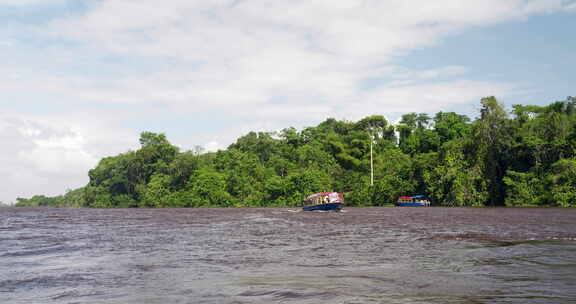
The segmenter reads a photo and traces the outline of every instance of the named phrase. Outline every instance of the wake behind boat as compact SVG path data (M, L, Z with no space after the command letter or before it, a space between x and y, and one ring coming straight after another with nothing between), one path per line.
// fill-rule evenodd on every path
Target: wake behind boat
M303 211L340 211L344 202L344 198L343 194L335 192L321 192L310 195L304 199L303 203Z

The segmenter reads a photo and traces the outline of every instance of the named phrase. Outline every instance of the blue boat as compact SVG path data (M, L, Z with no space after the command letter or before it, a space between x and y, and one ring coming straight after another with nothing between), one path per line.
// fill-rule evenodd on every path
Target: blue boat
M304 211L340 211L344 202L344 198L343 194L335 192L321 192L310 195L304 199L302 205Z
M397 201L397 202L393 203L397 206L402 207L425 207L430 206L430 202L428 198L426 196L422 195L417 195L415 196L400 196Z

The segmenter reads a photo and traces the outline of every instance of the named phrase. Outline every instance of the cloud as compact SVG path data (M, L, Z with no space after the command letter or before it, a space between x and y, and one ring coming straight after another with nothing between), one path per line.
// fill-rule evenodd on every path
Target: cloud
M208 142L204 147L204 149L208 152L214 152L219 150L223 148L219 146L221 145L216 141L210 141L212 142Z
M448 0L430 2L398 0L380 1L343 0L338 2L321 0L271 1L195 1L171 0L169 5L152 0L131 1L110 0L102 1L87 13L56 21L49 26L52 35L78 42L100 51L121 56L139 56L145 58L169 58L173 63L146 74L134 73L116 81L109 87L94 87L89 78L84 84L81 77L75 77L76 89L62 85L70 79L52 79L48 82L51 87L64 88L79 98L88 91L91 99L102 102L141 103L158 103L167 104L181 111L201 111L221 107L231 108L268 107L272 111L277 100L288 100L292 103L322 103L326 101L345 103L363 94L361 83L369 78L389 77L392 59L414 49L437 44L447 37L472 26L482 26L565 9L574 4L558 0L513 0L504 2L493 0L467 2ZM448 66L424 71L405 71L410 77L395 76L399 81L419 79L433 79L465 73L466 67Z
M124 152L131 146L136 148L136 144L126 146L126 138L130 138L131 142L137 143L137 137L133 134L124 134L123 130L117 126L106 126L105 121L98 122L99 118L81 117L81 113L76 117L54 117L50 119L35 117L29 115L25 118L18 115L6 114L0 116L0 140L3 144L0 154L0 180L4 186L0 196L0 201L7 202L13 202L17 196L24 197L39 194L57 195L63 193L65 189L72 189L85 185L88 180L88 170L94 168L102 157Z
M5 202L12 201L15 197L35 193L33 191L41 191L52 194L62 193L64 189L77 187L86 182L86 171L97 162L96 158L84 150L84 138L78 134L67 128L48 124L44 122L12 117L2 116L0 120L0 140L4 143L0 153L0 161L2 165L0 171L0 179L3 184L3 190L0 199Z
M55 4L60 4L65 2L65 0L0 0L0 6L24 6L41 5L43 6Z
M564 10L568 12L572 12L576 11L576 3L571 3L573 4L569 4L565 6Z
M10 40L0 40L0 46L3 47L10 47L14 46L14 42Z
M481 98L487 96L504 96L514 94L514 86L507 84L497 83L482 81L460 80L459 81L441 82L409 85L377 89L367 94L363 100L366 104L366 108L371 108L382 107L381 112L388 113L392 112L403 113L415 111L420 112L433 112L438 110L437 105L442 104L449 106L454 106L476 102ZM369 113L362 113L363 116Z

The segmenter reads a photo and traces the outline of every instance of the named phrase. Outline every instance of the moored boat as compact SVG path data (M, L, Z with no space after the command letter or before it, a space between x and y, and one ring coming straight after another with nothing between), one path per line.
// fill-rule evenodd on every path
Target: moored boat
M343 194L335 192L320 192L307 196L302 203L304 211L340 211L344 202L344 198Z
M397 202L393 203L397 206L404 207L423 207L430 206L430 202L428 198L424 195L418 195L414 196L400 196L397 201Z

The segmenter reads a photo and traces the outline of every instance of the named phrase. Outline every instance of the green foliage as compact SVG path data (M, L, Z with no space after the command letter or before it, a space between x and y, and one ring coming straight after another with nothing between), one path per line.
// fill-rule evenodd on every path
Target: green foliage
M191 203L193 207L208 207L212 206L225 207L231 206L233 198L226 190L226 183L225 176L222 174L210 169L201 169L196 171L190 180L189 184Z
M170 188L170 176L161 173L157 173L152 176L147 186L143 190L139 207L161 207L167 205L169 200L168 200L171 193Z
M158 134L151 132L141 132L139 141L142 147L144 147L156 145L168 144L165 134Z
M549 203L555 205L566 207L572 207L576 206L576 161L575 157L570 159L563 159L553 164L551 172L548 177L550 192Z
M28 199L18 197L16 202L16 206L21 207L42 207L56 205L58 204L57 200L58 201L57 197L52 198L44 196L45 195L36 195Z
M265 162L269 160L272 155L276 153L278 144L277 140L273 139L271 133L261 132L250 132L250 133L240 138L233 144L229 146L229 149L235 149L239 151L256 155L260 161Z
M431 197L434 205L451 206L574 206L576 201L576 100L572 97L546 106L514 105L510 116L494 96L480 100L480 118L474 121L453 112L438 112L433 117L426 113L409 113L402 116L399 124L393 127L383 115L371 115L356 122L342 121L330 118L316 126L302 129L287 128L279 132L251 132L239 138L225 150L214 153L202 153L203 149L197 146L191 151L180 152L162 133L141 132L139 149L102 159L97 166L88 172L89 181L86 186L55 197L37 196L17 199L17 206L114 208L296 206L309 194L324 191L344 192L348 206L382 206L393 202L401 195L425 194ZM370 184L371 150L374 167L374 185Z
M532 173L527 173L511 171L509 170L503 180L507 187L506 204L508 206L523 206L538 205L540 202L540 198L543 193L543 183Z
M331 190L331 181L329 175L325 172L314 169L311 169L300 172L298 172L288 176L286 183L286 205L297 205L306 196L313 193L329 190Z
M469 136L471 132L471 128L470 119L466 116L457 114L453 112L438 112L434 118L434 129L435 133L439 136L441 144L455 139L462 138Z
M372 191L372 197L371 201L373 205L381 206L388 203L394 202L398 197L414 191L414 183L410 180L404 179L399 175L387 175L375 181Z
M481 118L475 122L473 127L474 147L477 162L488 185L488 205L504 205L505 201L505 184L502 182L510 162L513 133L512 125L507 118L507 114L502 105L497 101L495 97L488 97L481 100L482 107L480 111L481 113Z
M428 129L431 123L431 119L428 114L424 113L416 114L417 113L404 114L397 128L400 135L399 147L404 153L412 155L437 151L441 143L441 137L437 130Z
M373 199L374 187L370 185L370 178L364 177L358 177L357 182L352 186L353 191L350 192L345 196L346 200L346 204L352 206L373 206Z
M470 143L462 141L455 140L444 144L441 150L438 154L438 165L423 172L425 182L428 186L427 188L432 198L441 205L454 206L479 206L485 203L488 196L486 182L483 176L481 167L476 163L467 159L465 151Z

